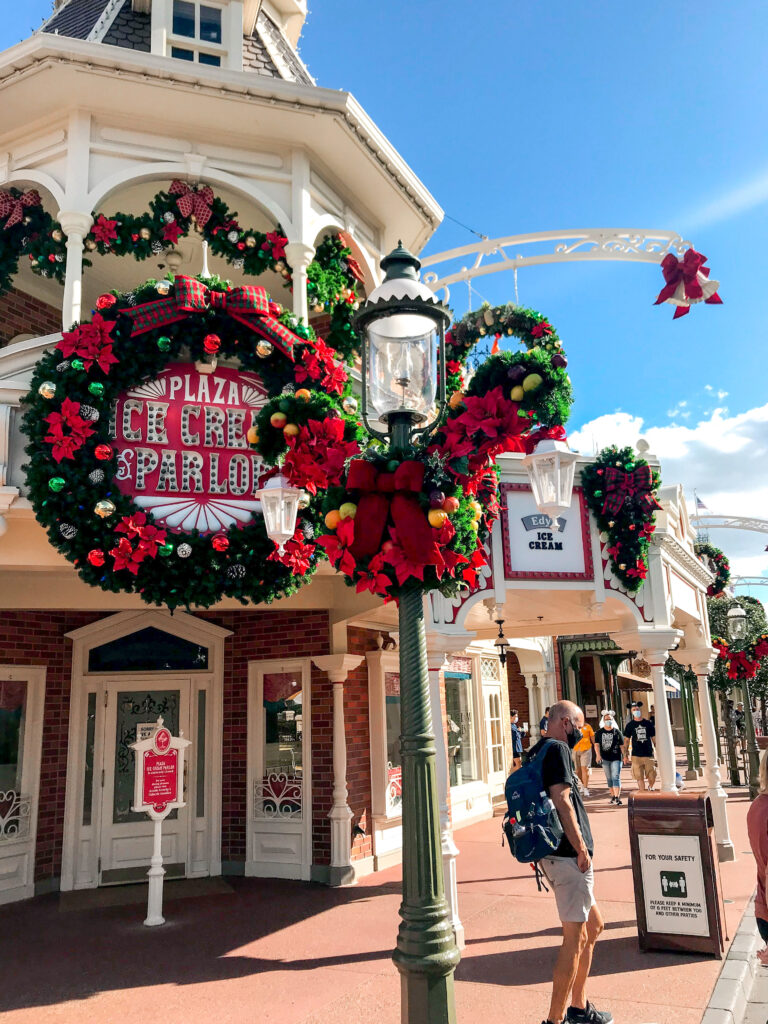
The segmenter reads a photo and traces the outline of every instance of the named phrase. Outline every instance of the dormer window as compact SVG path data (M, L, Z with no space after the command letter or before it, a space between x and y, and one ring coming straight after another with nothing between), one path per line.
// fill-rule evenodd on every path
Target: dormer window
M220 66L225 63L227 52L223 42L223 7L197 0L172 0L172 23L167 38L167 52L171 57L207 65Z

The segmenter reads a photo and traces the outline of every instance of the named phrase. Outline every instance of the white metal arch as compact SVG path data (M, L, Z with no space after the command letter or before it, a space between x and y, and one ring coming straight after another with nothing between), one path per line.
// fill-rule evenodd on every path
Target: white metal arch
M756 576L737 576L732 578L731 583L734 588L741 587L768 586L768 577L764 576L760 577Z

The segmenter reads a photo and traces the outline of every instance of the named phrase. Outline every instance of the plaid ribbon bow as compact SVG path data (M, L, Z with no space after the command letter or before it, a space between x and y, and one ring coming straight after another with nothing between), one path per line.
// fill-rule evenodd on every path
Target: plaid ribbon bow
M219 309L250 328L253 332L275 344L289 359L293 360L293 348L296 338L292 331L270 313L268 292L262 287L253 285L232 288L225 292L210 290L208 286L194 278L178 275L174 281L174 295L159 300L126 309L121 312L133 320L132 337L182 320L192 313L204 313L210 308Z
M4 229L10 228L23 220L24 209L42 204L39 193L35 190L29 190L17 196L5 191L0 191L0 219L7 218Z
M605 498L603 509L603 514L616 515L620 510L626 501L630 501L634 498L639 498L640 502L654 509L661 509L660 505L652 493L653 480L651 470L648 465L638 467L633 471L628 472L618 468L607 468L605 472L604 484Z
M177 206L182 216L187 217L194 215L200 228L204 228L212 214L211 205L214 199L214 192L208 185L201 188L194 188L175 178L169 188L169 194L178 196Z

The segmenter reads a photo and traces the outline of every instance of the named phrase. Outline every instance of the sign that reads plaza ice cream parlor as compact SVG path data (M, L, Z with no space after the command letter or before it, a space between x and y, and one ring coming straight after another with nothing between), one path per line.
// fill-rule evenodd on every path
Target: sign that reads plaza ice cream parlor
M258 376L219 366L213 373L199 373L194 364L172 363L153 380L145 382L121 395L116 403L112 430L118 455L117 485L122 492L131 495L139 506L151 512L156 523L172 530L213 533L250 520L259 504L255 496L264 467L259 457L249 450L246 434L266 400L266 391Z
M574 489L570 508L558 518L556 526L550 517L538 511L530 487L520 484L502 483L500 487L501 497L505 579L592 579L593 575L588 514L580 487Z

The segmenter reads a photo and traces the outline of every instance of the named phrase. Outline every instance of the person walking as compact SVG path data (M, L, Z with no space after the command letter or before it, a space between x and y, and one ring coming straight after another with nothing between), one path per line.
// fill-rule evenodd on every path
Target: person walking
M640 791L645 791L647 780L648 788L652 790L656 779L653 739L655 735L655 728L649 719L644 718L642 706L634 706L632 713L632 721L627 724L624 730L624 749L625 763L631 763L632 774L637 782ZM627 759L631 747L631 762Z
M573 749L572 755L577 775L582 787L582 795L587 797L591 795L589 790L590 772L592 762L593 746L595 739L595 733L591 726L585 722L582 731L582 737Z
M546 707L543 715L540 721L539 726L540 733L543 738L547 736L548 721L549 719L550 707Z
M595 736L594 747L597 765L602 764L610 794L610 804L618 806L622 806L621 793L621 771L623 756L623 737L616 723L613 711L605 710L602 715L599 728Z
M511 720L512 748L513 753L512 772L516 771L521 767L523 753L522 734L518 726L518 722L519 714L517 709L513 709L510 716Z
M588 818L578 789L570 752L581 739L584 717L580 707L569 701L560 701L549 709L547 736L528 751L529 757L534 757L546 743L542 766L543 783L562 823L564 834L556 851L538 863L552 888L563 933L563 941L554 967L552 995L546 1024L613 1024L613 1015L608 1011L598 1011L586 997L586 988L595 944L604 927L603 919L594 898L594 877L592 863L594 845Z
M768 902L766 896L766 883L768 879L768 750L764 750L761 755L759 769L759 794L750 805L747 815L748 837L757 868L757 890L755 898L755 913L757 929L761 938L766 945L757 954L758 960L763 966L768 967Z

